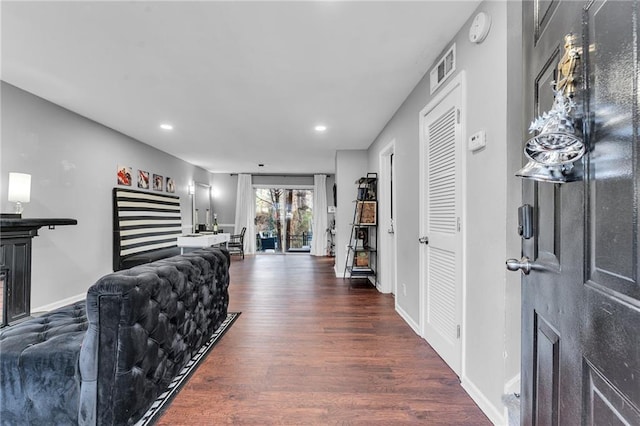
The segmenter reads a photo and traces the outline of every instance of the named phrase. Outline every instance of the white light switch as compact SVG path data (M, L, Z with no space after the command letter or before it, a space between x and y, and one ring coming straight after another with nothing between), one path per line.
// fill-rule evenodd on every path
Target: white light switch
M476 133L470 136L468 143L468 149L471 151L476 151L486 146L486 135L484 130L481 130Z

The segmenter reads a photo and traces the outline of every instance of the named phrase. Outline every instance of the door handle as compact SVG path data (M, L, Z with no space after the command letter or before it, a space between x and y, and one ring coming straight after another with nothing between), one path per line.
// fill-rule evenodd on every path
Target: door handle
M509 271L516 271L520 270L523 274L528 275L532 268L532 266L529 257L523 256L520 260L514 259L507 259L506 266Z
M429 240L428 236L423 236L418 239L419 243L424 244L429 244Z

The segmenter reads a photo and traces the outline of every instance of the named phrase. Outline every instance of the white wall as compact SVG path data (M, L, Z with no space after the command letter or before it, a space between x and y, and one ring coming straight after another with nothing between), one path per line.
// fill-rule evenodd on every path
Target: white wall
M351 232L351 225L353 221L355 205L354 201L357 195L357 184L355 183L360 177L365 176L368 171L367 151L363 150L338 150L336 153L336 170L337 202L335 218L336 222L335 249L335 268L337 276L342 277L344 272L347 253L346 247L349 243L349 239Z
M75 218L79 223L75 226L61 226L53 230L42 228L33 242L32 273L32 310L82 295L101 276L112 271L112 188L116 186L116 172L118 164L133 167L134 183L131 188L136 189L136 175L138 169L174 178L176 185L176 195L180 196L183 224L188 230L191 226L191 201L187 187L192 180L209 183L209 173L201 169L72 112L3 82L1 88L2 140L0 166L0 210L7 213L13 211L13 203L7 203L7 177L10 170L32 174L31 202L25 205L24 217Z
M519 2L482 2L477 11L486 11L492 18L491 32L482 44L468 42L468 29L475 12L450 43L443 47L443 53L455 42L457 54L456 74L464 69L466 76L466 135L470 135L481 129L486 130L487 146L483 150L466 154L466 213L463 223L466 236L466 320L463 324L464 354L461 380L464 387L493 421L501 423L503 412L501 398L507 382L519 373L519 326L520 322L519 279L517 274L508 274L505 268L505 258L519 255L519 244L515 226L520 184L512 173L520 167L521 139L521 70L521 18ZM378 171L379 153L392 139L396 141L394 158L397 201L396 225L398 286L406 285L406 296L400 292L395 296L398 309L412 326L420 323L419 244L419 113L433 97L429 92L429 69L426 75L411 93L368 150L369 171Z

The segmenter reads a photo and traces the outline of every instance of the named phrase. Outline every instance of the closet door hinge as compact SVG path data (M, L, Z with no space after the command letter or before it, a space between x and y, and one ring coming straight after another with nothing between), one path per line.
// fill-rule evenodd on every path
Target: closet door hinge
M460 109L455 110L457 111L456 115L457 119L457 124L460 124L461 116L461 114Z
M460 325L457 325L457 338L459 339L461 336L461 330Z

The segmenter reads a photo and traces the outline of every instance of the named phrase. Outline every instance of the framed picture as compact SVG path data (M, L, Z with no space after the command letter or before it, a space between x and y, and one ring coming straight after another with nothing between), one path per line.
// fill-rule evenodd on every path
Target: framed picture
M148 171L138 170L138 188L145 189L149 189L149 173Z
M132 168L127 166L122 166L118 165L117 172L117 181L118 185L132 186Z
M356 211L355 224L360 225L376 225L377 211L377 201L357 201Z
M369 233L367 228L356 228L356 248L363 248L368 247L368 235Z
M158 191L162 191L163 189L163 176L155 174L153 174L153 190Z
M175 183L173 178L167 177L166 180L166 192L171 193L175 193Z

